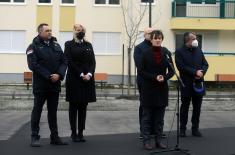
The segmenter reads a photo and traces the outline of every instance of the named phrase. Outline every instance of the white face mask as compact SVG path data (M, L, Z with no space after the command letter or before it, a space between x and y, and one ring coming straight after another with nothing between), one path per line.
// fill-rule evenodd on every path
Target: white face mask
M192 47L198 47L198 42L195 38L195 40L193 40L192 45Z

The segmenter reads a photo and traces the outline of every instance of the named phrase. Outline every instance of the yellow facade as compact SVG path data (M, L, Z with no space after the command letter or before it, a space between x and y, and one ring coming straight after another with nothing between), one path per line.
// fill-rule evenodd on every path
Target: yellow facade
M235 19L227 19L209 18L172 18L171 21L171 29L190 30L235 30Z
M124 56L124 74L128 75L128 62L127 57L128 37L126 33L123 15L121 5L113 6L94 5L94 0L76 0L76 4L67 6L61 5L61 1L52 1L52 4L46 5L39 5L36 0L24 0L27 2L23 5L0 5L0 31L25 31L25 50L30 43L37 34L36 28L39 23L48 23L52 28L53 35L59 39L61 32L72 32L73 26L76 23L80 23L86 27L86 39L93 44L93 36L94 32L115 32L120 33L120 51L114 54L96 54L96 72L105 72L111 75L122 75L122 43L125 51ZM235 19L205 18L171 18L171 0L156 0L152 7L152 27L162 30L164 34L163 46L167 47L170 51L174 52L176 39L175 36L177 32L193 31L204 32L216 31L218 44L217 44L216 51L211 52L218 52L235 53ZM4 52L0 53L0 67L0 74L9 73L14 73L21 74L25 71L28 71L25 51L24 49L21 53L10 53ZM206 58L210 66L205 79L209 81L215 81L215 74L224 73L235 74L235 70L231 66L235 60L235 56L214 56L206 55ZM132 6L128 11L132 16L133 21L138 14L138 9L144 10L146 7L146 11L142 21L139 27L139 31L142 32L148 25L148 5L140 4L140 0L133 0L132 3L127 2ZM131 59L131 74L134 75L135 68L132 50Z
M71 6L61 6L60 9L60 17L59 15L60 19L60 31L71 31L73 27L73 26L75 23L75 17L76 13L74 12L76 12L75 7Z
M215 81L215 75L218 74L235 74L235 68L233 64L235 61L235 56L207 56L206 58L209 64L209 68L207 73L205 77L205 80L210 81Z
M39 25L41 23L46 23L50 25L51 27L53 24L52 17L53 9L52 11L52 6L46 6L40 5L38 6L37 7L37 19L36 23L38 23L35 25Z

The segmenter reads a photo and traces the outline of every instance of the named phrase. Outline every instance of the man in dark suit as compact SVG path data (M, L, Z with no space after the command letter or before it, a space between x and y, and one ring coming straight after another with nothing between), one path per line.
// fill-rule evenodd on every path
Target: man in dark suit
M140 61L141 61L143 52L148 49L152 46L152 44L150 40L150 33L155 29L151 28L146 28L144 31L144 39L145 37L144 41L143 41L135 47L134 52L134 59L137 70L137 84L139 92L140 97L141 99L141 93L143 81L143 79L140 75L139 71ZM143 110L140 102L139 111L139 116L140 132L140 138L142 138L142 134L141 129L142 131L141 123L141 121Z
M57 145L67 145L67 143L63 142L58 135L57 116L57 110L59 97L59 93L61 90L61 82L64 78L67 66L62 49L53 36L52 37L51 29L48 24L43 23L38 26L38 35L34 38L32 42L29 46L26 51L28 64L29 69L33 72L33 84L34 104L31 117L31 147L37 147L41 146L39 141L40 137L39 132L40 127L39 126L41 115L44 103L47 101L48 116L48 120L49 126L51 132L50 139L50 144Z
M200 131L199 130L199 123L200 119L201 107L203 96L205 94L204 79L205 78L203 78L207 71L209 65L208 64L201 49L198 46L198 42L196 38L196 34L192 32L186 32L184 35L184 45L180 48L176 50L175 55L175 59L176 65L178 69L183 82L185 85L185 87L181 87L181 101L182 103L180 109L180 136L182 137L186 137L186 129L188 118L188 112L191 100L192 100L193 109L191 123L192 121L192 135L197 137L201 137L202 135Z

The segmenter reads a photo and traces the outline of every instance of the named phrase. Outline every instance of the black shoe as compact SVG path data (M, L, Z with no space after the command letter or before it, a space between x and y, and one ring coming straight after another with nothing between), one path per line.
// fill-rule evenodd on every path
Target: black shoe
M160 142L156 142L155 146L156 144L156 148L162 149L166 149L167 147L167 146Z
M86 142L86 141L82 133L81 135L78 135L78 141L81 142Z
M165 139L166 137L167 139L167 135L163 133L162 132L161 138Z
M200 131L198 130L192 130L192 135L196 137L202 137L202 135Z
M143 139L143 135L141 133L139 136L139 139Z
M146 150L152 150L153 148L153 146L151 144L147 143L143 145L143 148Z
M180 137L187 137L186 132L185 130L180 130Z
M79 142L80 141L77 134L71 134L71 138L73 142Z
M68 145L68 143L67 142L63 142L59 136L57 135L55 136L50 136L51 139L50 144L55 145Z
M41 136L31 136L31 145L30 143L31 147L40 147L41 145L39 141L40 137Z

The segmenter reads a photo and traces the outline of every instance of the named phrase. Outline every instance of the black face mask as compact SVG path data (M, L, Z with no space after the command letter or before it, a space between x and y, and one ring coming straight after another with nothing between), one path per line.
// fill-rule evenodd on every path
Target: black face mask
M85 34L84 32L78 32L77 34L77 38L80 40L82 40L84 38Z

